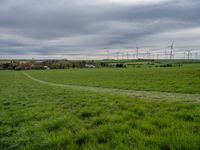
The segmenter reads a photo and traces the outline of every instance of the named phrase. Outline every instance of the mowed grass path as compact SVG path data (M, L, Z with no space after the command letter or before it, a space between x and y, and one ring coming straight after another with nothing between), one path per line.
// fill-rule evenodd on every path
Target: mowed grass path
M192 149L200 150L200 105L192 103L173 102L167 101L166 102L160 101L139 100L128 96L112 95L102 93L79 91L61 87L48 86L44 84L40 84L24 76L21 72L7 71L0 71L0 149L77 149L135 149L139 150L160 149L166 150L171 149L187 150Z
M80 91L87 91L106 94L118 95L122 95L129 96L140 99L159 100L175 101L188 102L195 102L199 103L200 101L200 94L195 94L177 93L162 92L156 91L143 91L131 90L112 88L99 87L95 87L80 85L74 85L55 83L51 82L42 80L37 78L33 77L26 72L23 71L22 74L28 78L32 80L41 84L44 84L48 86L61 87L70 89Z
M61 70L39 71L29 71L28 74L34 77L45 81L63 84L79 85L97 87L115 88L124 89L129 89L147 91L158 91L167 92L190 93L200 93L200 64L194 65L186 65L182 67L162 68L154 68L156 67L148 68L134 68L118 69L114 68L112 69L108 68L104 69L100 68L101 69L79 69Z

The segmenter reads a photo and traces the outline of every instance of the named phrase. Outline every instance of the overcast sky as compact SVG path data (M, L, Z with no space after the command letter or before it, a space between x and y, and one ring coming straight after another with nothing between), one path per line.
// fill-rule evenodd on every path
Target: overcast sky
M153 51L154 50L164 49L174 41L174 46L175 50L191 48L196 49L200 48L200 0L0 0L0 58L66 58L70 59L87 57L86 55L95 57L104 55L109 48L110 53L135 50L137 44L141 51L148 48Z

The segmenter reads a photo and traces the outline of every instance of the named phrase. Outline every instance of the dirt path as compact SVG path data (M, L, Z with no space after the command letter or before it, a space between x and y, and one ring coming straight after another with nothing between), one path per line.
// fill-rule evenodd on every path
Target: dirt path
M85 86L73 85L59 84L45 81L35 78L24 72L22 72L25 76L34 81L39 83L51 86L62 87L69 88L74 90L89 91L100 93L115 94L119 95L123 95L135 97L140 99L159 100L169 100L176 101L193 102L200 102L200 94L193 94L175 93L164 92L154 91L141 91L131 90L127 90L112 88L105 88L97 87Z

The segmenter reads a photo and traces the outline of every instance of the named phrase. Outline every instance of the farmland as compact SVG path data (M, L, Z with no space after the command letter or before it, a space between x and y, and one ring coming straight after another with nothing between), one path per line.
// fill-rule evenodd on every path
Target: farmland
M74 69L64 70L41 71L32 71L28 73L32 76L43 80L57 83L61 83L75 85L93 86L98 87L116 88L123 89L143 90L158 91L172 92L193 93L200 93L200 85L199 87L200 79L200 67L199 63L194 65L186 65L182 67L164 68L157 68L153 67L149 68L146 67L136 68L118 69L120 68L112 69L108 68L100 69Z
M141 91L156 92L160 92L164 94L190 95L199 98L200 90L200 64L189 64L182 67L163 68L159 67L121 68L70 69L66 70L8 71L0 71L0 149L92 149L137 149L139 150L150 149L154 150L159 149L178 149L182 150L191 149L200 149L200 106L199 101L184 101L176 100L177 96L173 96L173 100L170 99L163 101L162 97L155 99L146 97L142 95L135 97L134 92ZM125 90L132 91L133 95L120 94L120 90ZM120 89L118 93L113 93L108 90ZM62 85L74 85L72 86L60 86ZM84 87L90 90L82 90Z

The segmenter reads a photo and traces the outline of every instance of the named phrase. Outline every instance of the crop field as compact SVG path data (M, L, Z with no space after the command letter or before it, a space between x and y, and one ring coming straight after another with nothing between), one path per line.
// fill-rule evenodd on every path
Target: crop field
M131 149L140 150L167 150L171 149L186 150L200 150L200 64L189 64L182 67L172 67L168 68L156 67L144 67L138 68L130 67L121 69L117 68L101 68L54 70L20 71L0 71L0 149L66 149L75 150L79 149L90 150L106 149L127 150Z

